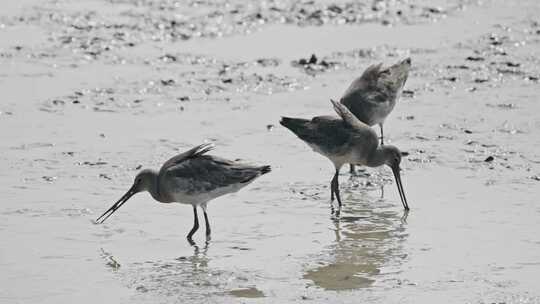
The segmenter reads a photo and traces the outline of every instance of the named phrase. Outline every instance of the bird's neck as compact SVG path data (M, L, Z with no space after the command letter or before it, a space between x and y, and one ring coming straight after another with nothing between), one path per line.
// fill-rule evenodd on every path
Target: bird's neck
M155 173L148 177L147 181L148 185L146 190L150 193L153 198L158 201L161 201L161 195L159 187L158 179L158 175L159 174Z
M367 161L366 165L370 167L377 167L385 164L386 160L386 154L384 148L384 146L379 146L374 150L373 150L367 159Z

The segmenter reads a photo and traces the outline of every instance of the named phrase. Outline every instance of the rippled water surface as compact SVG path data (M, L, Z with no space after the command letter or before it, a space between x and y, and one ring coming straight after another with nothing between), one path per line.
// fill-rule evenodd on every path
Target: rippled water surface
M292 1L208 1L47 1L27 0L0 4L0 179L2 198L0 209L0 302L5 303L291 303L540 303L538 276L540 269L540 149L539 88L540 4L535 1L319 1L300 3ZM413 66L403 96L385 124L385 139L410 154L402 161L404 186L412 211L404 213L389 168L364 169L352 177L344 169L340 177L344 208L339 220L330 214L330 182L333 166L277 123L281 115L308 117L333 113L328 99L339 97L352 80L373 62L393 63L407 56L412 58ZM272 165L274 170L238 193L211 201L209 211L214 239L206 245L202 229L195 236L196 246L190 246L184 238L192 225L192 209L180 204L157 204L146 193L137 195L102 226L92 221L124 193L140 168L158 168L164 160L205 140L215 142L219 156ZM314 53L317 61L304 64Z

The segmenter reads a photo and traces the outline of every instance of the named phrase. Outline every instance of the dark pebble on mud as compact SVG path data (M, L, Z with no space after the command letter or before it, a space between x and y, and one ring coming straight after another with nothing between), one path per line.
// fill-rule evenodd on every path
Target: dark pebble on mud
M489 156L483 161L486 162L491 162L495 159L494 158L493 156Z
M272 131L275 126L272 124L268 124L266 127L268 131Z
M452 81L450 82L455 82L457 79L457 77L453 76L451 77L444 77L443 80Z
M256 60L256 63L264 67L273 66L277 66L280 64L280 60L276 58L262 58Z
M188 101L190 100L189 96L180 96L182 97L178 97L176 98L180 101Z
M512 67L520 67L520 63L508 62L504 63L507 65L505 66Z
M52 182L56 180L57 178L58 177L50 176L42 176L42 180L43 179L48 182Z
M172 79L168 79L166 80L161 80L161 84L165 86L169 86L174 84L175 82L176 81Z
M170 54L166 54L158 58L161 60L167 62L176 62L177 60L176 56Z
M492 107L497 107L503 109L511 109L516 108L516 105L511 103L506 103L508 104L497 104L495 105L491 104L487 104L487 106Z
M486 60L482 57L478 56L468 56L466 59L466 60L471 61L483 61Z
M102 173L98 175L100 176L98 177L103 178L108 180L112 180L112 178L107 175L103 173Z
M107 164L107 162L101 161L92 162L88 161L84 161L84 162L78 164L82 165L95 166L99 166Z
M410 90L403 90L402 92L402 96L411 98L414 97L414 93L415 95L414 91Z
M488 79L483 79L478 78L474 79L474 82L477 83L483 83L488 82Z
M465 65L454 65L452 66L448 65L447 68L452 69L469 69L469 67Z
M506 69L498 68L496 69L498 73L502 74L519 75L523 74L523 72L519 70L515 69Z
M136 289L137 291L145 293L148 292L148 289L145 287L141 285L141 286L136 287Z
M466 129L465 128L464 133L468 134L472 134L473 132L470 130Z
M427 12L435 14L440 14L444 13L444 10L442 8L436 7L427 7L429 8L425 8Z
M138 170L142 168L142 164L141 166L140 164L136 166L135 169Z

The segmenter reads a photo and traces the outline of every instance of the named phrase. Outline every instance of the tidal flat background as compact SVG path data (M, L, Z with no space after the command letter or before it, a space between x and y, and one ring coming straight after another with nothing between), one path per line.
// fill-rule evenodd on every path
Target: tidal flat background
M445 1L399 0L365 1L298 1L47 0L2 1L0 5L0 274L0 303L436 303L540 303L540 83L540 1L528 0ZM402 162L404 187L412 210L405 216L389 168L364 169L354 178L342 169L341 184L344 207L340 221L332 219L329 206L332 165L277 123L281 115L305 117L333 114L329 99L340 97L353 79L372 63L392 64L408 56L412 57L412 68L401 99L385 123L385 141L410 153ZM206 247L200 230L194 248L184 239L192 224L192 208L178 204L157 204L147 193L137 195L102 226L92 222L126 191L139 168L158 168L166 158L206 141L216 143L215 155L273 166L273 171L241 191L212 201L208 207L213 225L213 241Z

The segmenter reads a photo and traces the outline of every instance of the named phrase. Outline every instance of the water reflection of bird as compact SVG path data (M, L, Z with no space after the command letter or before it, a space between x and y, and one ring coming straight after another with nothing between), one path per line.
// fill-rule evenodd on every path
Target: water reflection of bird
M381 136L381 144L384 144L383 124L386 118L393 109L401 94L404 85L408 77L408 74L411 67L411 59L407 58L387 68L382 68L382 63L370 66L365 70L361 76L354 80L345 92L340 101L361 121L370 126L378 124L380 128ZM354 172L354 164L351 164L350 172Z
M193 227L187 236L188 241L193 245L192 235L198 230L199 226L197 211L197 207L202 207L205 219L207 240L210 239L211 230L207 213L207 205L209 201L223 195L236 192L250 183L263 174L270 172L270 166L253 166L205 154L213 148L213 144L202 144L186 152L173 157L163 164L159 172L154 170L146 169L138 173L132 186L118 201L98 218L95 222L102 223L124 204L130 197L139 192L148 191L155 200L162 203L169 203L176 202L192 205L194 214L194 223Z
M335 168L335 173L331 183L331 202L336 197L339 205L338 216L342 205L338 178L341 167L346 163L359 164L374 167L385 165L390 166L393 172L404 209L409 209L401 181L400 172L401 153L398 148L388 145L379 145L376 134L370 127L359 120L340 102L332 101L335 110L341 118L329 116L319 116L309 120L305 119L282 117L280 123L294 133L315 151L331 160Z
M381 271L385 264L400 263L403 257L401 245L407 236L405 232L406 225L402 222L396 220L399 216L398 212L376 210L364 207L360 204L350 205L344 210L344 214L355 214L351 216L345 216L333 221L335 237L334 242L326 248L321 256L322 260L318 262L316 267L306 271L302 278L309 280L319 287L328 290L346 290L369 287L376 281L376 277Z

